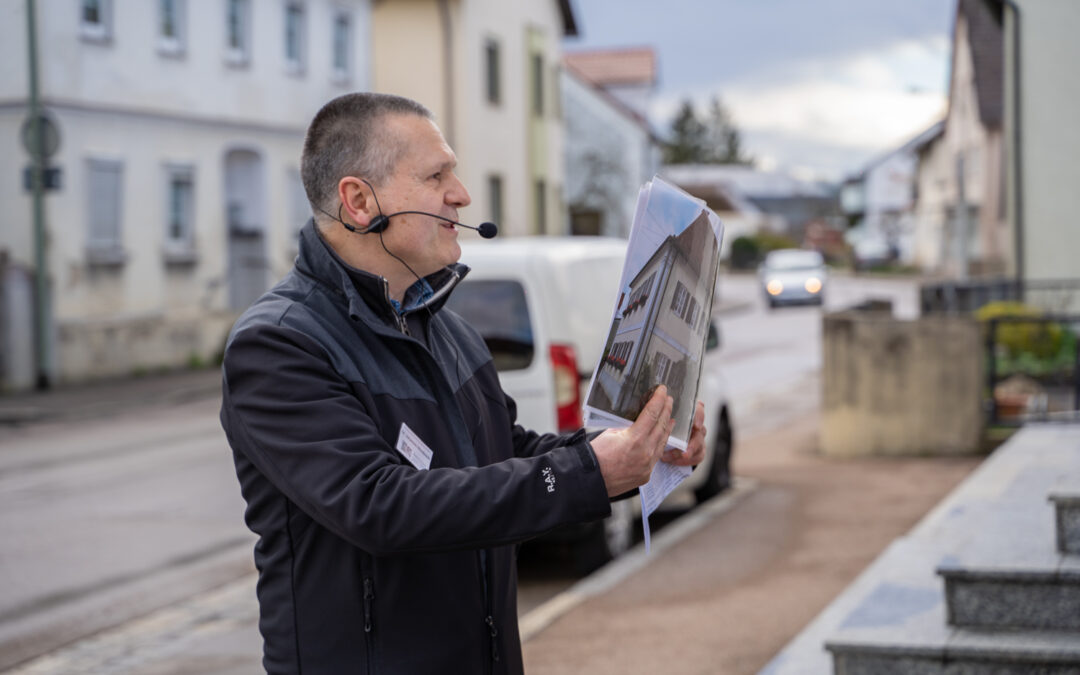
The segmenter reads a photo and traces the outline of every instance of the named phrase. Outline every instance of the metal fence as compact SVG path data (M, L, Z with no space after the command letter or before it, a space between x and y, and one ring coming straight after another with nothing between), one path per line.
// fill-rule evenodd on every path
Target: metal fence
M1018 425L1028 421L1080 421L1080 315L1047 315L1031 317L1002 317L988 320L985 325L987 380L985 404L990 425Z
M942 314L965 314L974 312L986 304L999 301L1018 301L1045 311L1060 314L1080 312L1080 279L1060 279L1019 281L1014 279L981 279L977 280L942 282L922 285L920 292L920 306L922 315Z

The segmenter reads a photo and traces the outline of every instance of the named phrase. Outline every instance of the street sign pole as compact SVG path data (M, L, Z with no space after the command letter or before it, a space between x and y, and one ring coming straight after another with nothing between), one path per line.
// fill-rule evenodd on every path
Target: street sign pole
M36 383L37 389L48 389L50 385L50 301L47 277L45 246L44 182L45 156L43 127L38 85L37 41L35 0L26 0L29 77L29 113L31 124L32 152L32 189L36 300L35 304L37 373Z

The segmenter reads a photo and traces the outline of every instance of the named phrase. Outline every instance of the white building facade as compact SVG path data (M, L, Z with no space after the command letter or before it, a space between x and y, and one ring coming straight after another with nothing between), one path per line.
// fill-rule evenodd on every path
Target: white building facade
M629 236L639 189L659 171L661 156L660 142L652 133L646 120L613 96L590 82L567 66L562 73L561 82L565 121L566 197L569 219L568 232L572 234L609 236L625 238Z
M105 0L82 2L38 0L40 101L60 132L59 150L49 163L62 171L60 188L46 193L47 269L51 290L51 371L58 382L204 363L214 358L236 314L292 266L297 231L311 213L299 178L299 158L306 126L319 107L333 96L370 87L370 8L368 0ZM0 148L8 159L0 167L0 245L12 268L28 269L34 261L30 194L22 186L21 172L30 160L16 140L28 108L27 44L25 2L0 6L0 55L6 65L0 83ZM27 385L23 359L9 359L0 381L13 389ZM26 337L6 341L13 353Z

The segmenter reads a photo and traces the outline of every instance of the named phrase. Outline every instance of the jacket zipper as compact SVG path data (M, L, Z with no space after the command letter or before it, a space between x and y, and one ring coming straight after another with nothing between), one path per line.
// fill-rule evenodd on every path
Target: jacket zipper
M389 285L384 279L382 284L384 293L384 298L394 317L398 330L406 336L411 336L408 329L407 324L403 316L398 313L394 308L389 295Z
M480 550L478 554L481 570L484 601L484 605L488 612L484 620L489 632L492 667L500 660L497 641L498 631L492 613L490 596L487 577L486 550ZM373 587L370 578L364 578L365 616L365 632L369 637L369 645L372 641L370 637L371 627L370 600L374 598ZM397 312L392 310L398 328L402 334L411 337L405 317ZM387 303L393 310L393 306L390 300L388 284L384 279L383 283L384 297Z
M363 584L364 630L365 636L367 664L367 673L374 673L374 652L375 638L373 634L373 618L374 586L373 580L369 577L364 577Z
M485 623L487 624L490 634L491 658L493 663L498 662L500 659L497 644L497 639L498 631L493 618L490 614L485 619Z

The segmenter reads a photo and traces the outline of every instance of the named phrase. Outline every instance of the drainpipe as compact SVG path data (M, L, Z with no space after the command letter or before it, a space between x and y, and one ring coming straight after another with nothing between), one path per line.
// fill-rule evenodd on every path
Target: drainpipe
M443 73L444 109L445 119L442 126L445 133L447 142L450 147L455 147L455 136L454 91L453 72L454 37L449 0L438 0L438 5L443 36Z
M44 145L38 75L36 16L35 0L26 0L27 27L29 95L28 107L31 124L32 167L31 174L35 267L35 302L37 371L36 388L40 390L48 389L50 385L49 364L49 305L45 248L44 203L44 172L45 168Z
M1025 271L1024 252L1023 168L1022 142L1021 63L1020 9L1015 0L1004 0L1012 15L1012 73L1013 143L1014 195L1015 204L1014 219L1014 228L1016 260L1016 283L1020 302L1024 300Z

